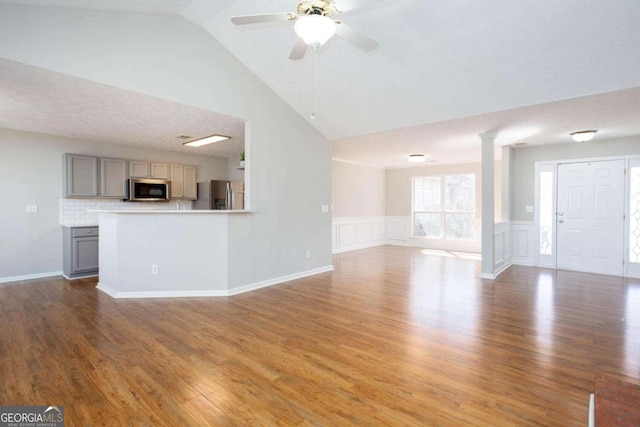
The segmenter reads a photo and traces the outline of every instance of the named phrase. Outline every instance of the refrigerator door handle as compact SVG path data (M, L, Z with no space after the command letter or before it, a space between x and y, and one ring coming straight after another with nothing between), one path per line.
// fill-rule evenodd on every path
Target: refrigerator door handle
M233 194L230 181L229 183L228 181L226 184L226 209L229 210L233 209Z

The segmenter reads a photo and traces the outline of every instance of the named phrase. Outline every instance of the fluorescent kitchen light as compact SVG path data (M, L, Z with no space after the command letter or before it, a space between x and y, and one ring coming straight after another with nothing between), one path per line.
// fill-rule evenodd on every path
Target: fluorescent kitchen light
M189 142L183 143L183 145L193 147L198 147L230 139L230 137L221 135L213 135L194 140Z
M426 162L426 157L422 154L411 154L410 156L409 154L408 160L409 162L416 163Z

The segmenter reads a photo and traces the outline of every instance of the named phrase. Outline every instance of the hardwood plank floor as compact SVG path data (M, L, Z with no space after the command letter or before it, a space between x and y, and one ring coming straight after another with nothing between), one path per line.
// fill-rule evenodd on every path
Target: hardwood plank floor
M386 246L335 255L335 271L232 297L155 300L115 300L95 289L96 279L72 281L56 278L0 285L0 405L64 405L68 426L130 425L139 426L373 426L587 426L589 393L593 392L596 372L640 385L640 280L514 266L493 282L478 279L479 261L450 253Z

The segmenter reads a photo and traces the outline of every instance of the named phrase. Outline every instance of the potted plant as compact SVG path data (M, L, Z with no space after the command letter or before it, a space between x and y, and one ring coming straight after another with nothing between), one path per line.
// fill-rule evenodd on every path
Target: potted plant
M240 154L240 167L243 168L245 167L245 153L243 150Z

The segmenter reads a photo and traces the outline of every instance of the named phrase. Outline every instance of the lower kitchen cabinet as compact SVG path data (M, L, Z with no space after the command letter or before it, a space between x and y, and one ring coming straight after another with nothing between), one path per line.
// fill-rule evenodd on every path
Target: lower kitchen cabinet
M63 227L63 272L65 277L70 278L74 278L94 275L98 274L99 232L98 227Z

